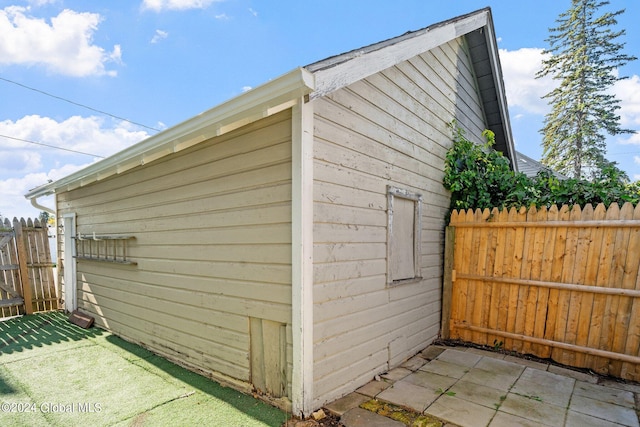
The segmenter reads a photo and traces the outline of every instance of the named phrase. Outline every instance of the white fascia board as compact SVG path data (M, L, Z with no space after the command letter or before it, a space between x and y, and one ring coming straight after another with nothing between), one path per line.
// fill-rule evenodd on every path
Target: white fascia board
M409 59L487 25L491 16L486 9L479 12L442 25L425 29L414 36L369 52L363 51L358 51L347 54L347 59L343 56L336 57L336 64L332 65L329 60L326 66L314 72L316 79L316 89L310 96L311 100L320 97Z
M60 190L65 191L85 185L151 162L170 154L184 149L211 138L231 131L239 127L273 114L293 105L292 102L298 100L315 90L313 74L302 68L297 68L286 74L257 87L177 125L148 138L124 150L59 180L31 190L24 197L30 199L52 194Z
M511 128L506 93L502 71L493 23L490 12L487 12L488 16L488 21L486 25L487 30L485 34L489 56L492 64L494 81L496 92L497 100L500 106L500 110L508 151L507 156L511 161L513 170L518 173L518 165L514 141Z

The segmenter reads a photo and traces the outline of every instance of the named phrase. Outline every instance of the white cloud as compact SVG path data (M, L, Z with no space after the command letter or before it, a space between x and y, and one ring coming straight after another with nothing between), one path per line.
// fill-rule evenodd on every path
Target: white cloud
M621 125L624 127L628 127L638 129L640 126L640 78L637 74L630 77L630 78L616 82L613 91L617 98L621 101L619 113L621 118ZM640 138L638 138L636 143L640 143Z
M225 20L225 21L230 19L229 16L224 13L223 13L215 16L216 19L221 20Z
M541 69L543 56L542 49L534 48L524 48L514 51L500 49L500 57L506 89L509 107L518 107L527 112L540 115L546 114L549 110L546 100L540 98L556 88L556 84L549 76L539 79L535 78L536 73ZM611 90L620 102L621 108L618 112L621 118L621 124L622 128L640 129L640 78L637 74L627 79L618 81ZM640 144L640 134L636 133L618 141L623 144Z
M134 126L127 122L112 123L96 117L84 117L74 116L62 121L57 121L51 118L32 115L14 121L8 120L0 121L0 134L93 154L96 157L84 156L74 153L0 137L0 195L0 213L6 217L34 216L38 213L24 197L29 190L47 183L50 179L54 181L66 176L99 160L99 156L109 156L149 136L146 132L136 130ZM52 207L52 203L42 203Z
M221 0L143 0L142 8L158 12L166 10L177 10L200 9L205 9L213 3Z
M258 16L258 12L251 8L248 9L250 13L254 16Z
M248 92L248 91L252 90L252 87L250 86L243 86L242 89L243 94L244 92Z
M148 137L147 133L143 131L130 130L130 124L124 122L117 125L113 128L104 128L102 120L96 117L86 117L74 116L60 122L47 117L32 115L21 118L16 121L7 120L0 122L0 135L7 135L17 138L51 145L104 157L112 154ZM13 140L4 140L3 146L18 150L27 150L32 153L46 151L55 152L57 156L74 154L69 152L35 145L26 142Z
M503 49L499 50L500 58L507 95L507 100L510 107L519 107L530 113L543 115L550 110L546 101L540 98L545 95L555 88L555 82L549 77L545 77L540 79L535 79L536 73L542 68L543 49L535 48L522 48L514 51L510 51Z
M122 53L121 46L119 45L114 45L114 48L112 52L108 54L108 59L111 61L121 65L123 64L122 59ZM114 76L118 73L114 72L109 72L107 73Z
M39 186L49 181L49 180L54 181L58 180L86 167L90 166L94 162L90 162L86 163L74 164L69 163L50 170L46 174L47 180L43 181L35 186ZM32 186L29 190L33 188Z
M11 178L0 180L0 193L2 196L0 199L0 214L5 217L9 218L18 217L36 217L39 213L24 196L29 190L45 184L49 181L54 181L68 175L89 165L89 162L84 164L67 164L46 172L31 173L19 178ZM38 199L41 204L53 208L53 200L46 201Z
M92 38L101 20L100 14L91 13L81 13L66 9L50 19L50 24L44 20L27 15L27 7L10 6L0 10L0 64L13 65L45 65L51 72L78 77L94 75L117 75L116 71L106 69L105 65L110 62L121 63L121 50L119 45L115 45L112 52L108 52L103 48L94 44Z
M14 217L33 217L37 212L24 197L28 190L47 182L47 175L44 173L30 174L23 177L17 178L11 178L4 180L0 180L0 192L3 196L0 200L0 213L2 216L10 219Z
M622 137L619 136L616 141L618 143L622 145L640 145L640 132L639 134L638 129L636 126L635 130L637 130L636 133L632 134Z
M6 150L0 151L0 169L6 172L13 173L25 173L39 170L42 166L42 157L40 153L24 150Z
M27 0L27 4L28 3L32 6L38 7L43 6L49 4L53 4L58 2L58 0Z
M157 43L162 40L167 38L168 36L168 32L161 30L157 29L153 37L150 42L153 44Z

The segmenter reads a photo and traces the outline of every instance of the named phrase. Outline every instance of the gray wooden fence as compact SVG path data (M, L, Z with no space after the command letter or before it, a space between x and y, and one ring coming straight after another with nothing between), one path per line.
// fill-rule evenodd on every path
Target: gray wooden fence
M0 223L0 318L45 311L58 310L58 297L56 293L53 270L54 265L51 260L50 248L47 225L37 220L14 219L12 223L7 219Z

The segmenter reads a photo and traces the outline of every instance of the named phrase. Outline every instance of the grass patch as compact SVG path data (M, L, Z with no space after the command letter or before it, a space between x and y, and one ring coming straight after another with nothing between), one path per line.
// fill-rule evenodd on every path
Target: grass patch
M62 313L46 313L0 322L0 403L13 404L16 411L0 411L0 426L57 426L80 425L103 426L229 425L280 427L287 418L287 414L261 401L215 382L172 363L143 348L96 328L85 330L69 323ZM29 407L32 411L17 413L18 405Z

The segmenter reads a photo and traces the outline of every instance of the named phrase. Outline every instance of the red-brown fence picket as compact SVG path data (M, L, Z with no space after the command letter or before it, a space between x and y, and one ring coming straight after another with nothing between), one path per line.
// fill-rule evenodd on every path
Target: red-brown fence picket
M638 381L640 375L640 208L627 203L620 208L614 204L607 209L602 205L570 208L566 206L536 209L467 211L453 212L447 233L443 303L443 337L462 340L552 359L565 365L588 368L596 372Z

